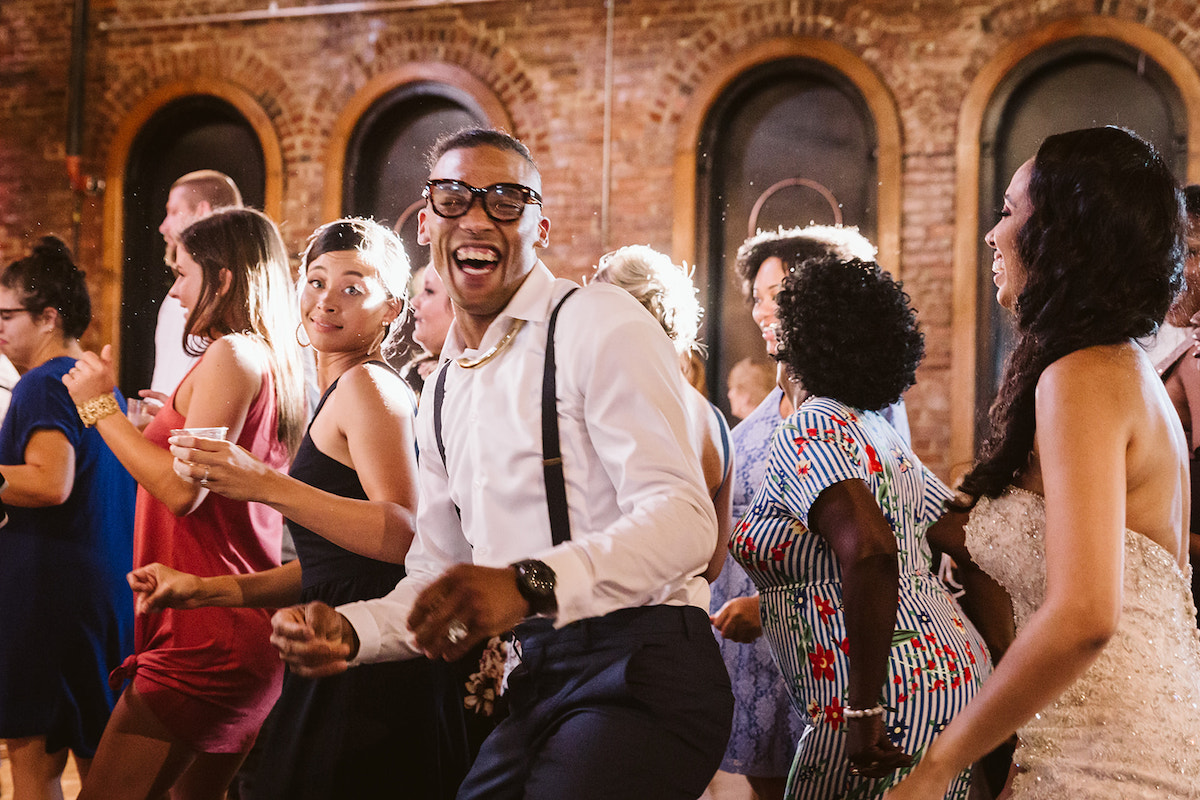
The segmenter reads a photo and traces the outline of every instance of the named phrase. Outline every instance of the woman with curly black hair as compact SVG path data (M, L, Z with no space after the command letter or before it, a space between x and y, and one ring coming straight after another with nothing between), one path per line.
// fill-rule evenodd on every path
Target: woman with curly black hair
M1188 581L1189 456L1180 423L1154 367L1135 340L1156 330L1180 285L1186 230L1181 193L1170 171L1150 145L1127 131L1110 127L1069 132L1047 138L1034 158L1018 169L1007 189L1002 217L985 239L995 252L992 269L1000 303L1016 313L1017 343L991 416L993 429L978 464L962 483L974 506L966 531L966 545L1012 595L1018 635L980 695L934 743L909 779L889 798L939 797L948 775L1015 732L1021 739L1011 797L1195 798L1200 778L1196 709L1200 702L1200 643Z
M926 468L880 412L912 385L925 346L903 288L873 262L826 257L805 261L785 282L777 297L782 362L809 395L774 435L766 478L734 535L731 550L759 588L763 629L797 706L807 710L814 728L800 742L788 783L788 798L877 797L972 696L990 671L990 659L981 636L963 617L933 569L926 533L941 516L951 492ZM949 797L966 797L970 769L956 774Z

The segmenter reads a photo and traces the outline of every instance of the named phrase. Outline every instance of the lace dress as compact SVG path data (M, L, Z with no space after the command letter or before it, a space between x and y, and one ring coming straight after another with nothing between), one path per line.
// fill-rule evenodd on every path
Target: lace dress
M1013 798L1028 799L1074 797L1128 799L1200 798L1200 640L1190 588L1190 579L1164 549L1140 533L1126 531L1123 607L1117 631L1100 655L1078 681L1018 732L1022 743L1014 759L1024 771L1014 779ZM1012 487L997 499L981 498L967 526L967 544L975 561L1009 591L1018 632L1042 603L1045 589L1043 559L1044 502L1042 496Z

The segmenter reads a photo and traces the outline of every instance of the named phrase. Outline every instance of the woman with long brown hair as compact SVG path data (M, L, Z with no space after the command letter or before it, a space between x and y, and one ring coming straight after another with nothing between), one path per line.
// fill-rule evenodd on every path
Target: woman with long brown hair
M1012 176L999 221L984 239L994 252L992 268L998 301L1015 316L1017 341L991 414L992 429L978 463L960 486L972 508L964 539L975 561L1010 592L1017 635L980 693L934 741L906 779L887 798L940 798L950 776L1018 732L1011 798L1195 798L1200 777L1196 708L1200 703L1200 643L1188 578L1189 454L1179 419L1149 359L1136 340L1156 331L1181 284L1186 226L1180 189L1163 160L1149 144L1127 131L1109 126L1053 135Z
M111 348L84 355L64 380L86 423L93 424L139 484L135 528L134 567L158 561L184 571L207 575L253 573L279 565L283 517L272 509L210 494L206 479L177 475L168 445L172 429L224 427L231 439L273 467L284 468L302 434L305 414L294 289L284 245L274 222L258 211L228 208L197 221L182 232L171 293L188 312L185 348L198 336L204 343L202 356L142 435L124 416L113 412L113 370ZM183 800L220 800L281 689L282 668L269 642L270 620L266 609L208 608L138 614L135 621L135 652L113 679L130 679L102 739L81 798L155 798L168 793ZM188 445L191 435L176 440Z

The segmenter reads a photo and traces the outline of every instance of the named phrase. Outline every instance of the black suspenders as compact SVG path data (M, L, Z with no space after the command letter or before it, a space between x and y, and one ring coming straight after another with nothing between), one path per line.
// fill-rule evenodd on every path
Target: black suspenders
M580 287L574 287L555 305L549 319L543 377L541 411L543 454L543 469L547 499L547 505L553 544L558 545L571 539L556 404L555 331L558 314L563 304ZM435 386L434 399L434 430L437 447L444 465L446 459L442 428L442 406L444 397L446 375L452 365L447 363L441 367ZM461 513L456 505L456 512Z

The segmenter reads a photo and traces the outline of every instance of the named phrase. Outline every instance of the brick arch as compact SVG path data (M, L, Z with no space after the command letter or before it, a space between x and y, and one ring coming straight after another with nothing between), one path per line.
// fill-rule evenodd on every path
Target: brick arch
M739 76L758 66L782 59L800 58L821 62L835 69L860 92L875 122L879 177L877 227L879 261L896 275L900 273L900 247L902 128L896 101L877 73L855 53L827 38L813 38L813 33L827 32L835 25L828 16L810 15L800 20L790 18L758 19L763 16L762 7L748 7L732 15L738 19L728 21L731 26L741 20L757 20L757 26L744 26L728 40L718 37L716 25L695 37L695 48L683 52L670 71L668 80L674 84L674 91L663 95L652 117L675 130L673 256L695 262L696 232L695 228L697 151L704 126L714 104ZM763 32L774 36L763 41ZM893 180L882 180L883 176L894 176Z
M1171 38L1135 21L1101 16L1083 16L1056 20L1013 39L983 64L967 89L959 116L956 161L956 189L952 295L950 409L950 464L969 465L974 459L974 429L977 311L976 275L979 268L977 244L979 221L980 146L985 114L1003 80L1027 58L1047 46L1080 37L1111 39L1143 51L1162 67L1180 91L1185 109L1188 140L1188 181L1200 182L1200 77L1192 61L1171 39L1195 41L1194 31L1190 36L1169 20L1161 20L1161 25L1171 32ZM1019 0L992 13L991 17L1013 26L1020 20L1034 24L1040 20Z
M519 54L504 43L503 31L489 32L458 19L451 27L419 24L391 30L380 36L367 62L358 59L357 65L361 75L359 87L403 65L444 72L452 84L479 98L478 92L483 91L503 107L510 132L518 137L536 153L549 143L549 119L536 86L537 81L531 76ZM481 103L487 111L487 103Z
M467 93L483 109L489 125L507 130L519 136L504 102L488 85L464 68L446 62L411 62L392 70L378 73L364 84L348 101L337 118L329 135L325 158L325 176L322 203L323 220L335 219L341 215L344 172L347 150L357 124L373 105L395 88L414 82L429 81L452 86Z
M102 243L102 257L105 270L111 278L104 287L101 303L110 321L106 339L119 353L121 292L123 272L124 181L133 142L148 121L162 108L173 101L187 96L208 95L222 99L237 109L252 127L263 149L265 176L264 212L277 220L281 214L283 191L283 154L278 133L269 113L252 94L236 84L208 77L193 77L168 83L146 94L132 104L119 116L109 116L112 132L106 137L108 153L105 171L106 181Z

